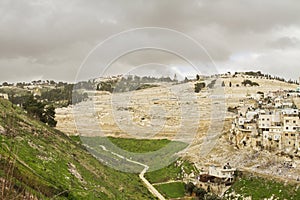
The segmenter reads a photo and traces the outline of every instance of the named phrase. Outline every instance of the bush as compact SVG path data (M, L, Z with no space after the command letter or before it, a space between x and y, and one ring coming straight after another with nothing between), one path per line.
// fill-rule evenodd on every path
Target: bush
M185 185L185 192L189 194L189 195L193 195L192 194L195 188L195 185L191 182L189 182L189 183Z
M203 82L199 83L196 83L195 86L195 92L198 93L202 90L200 89L202 89L205 87L205 83Z
M248 80L244 80L241 84L245 86L249 85L252 86L259 86L259 84L255 82L251 82L253 81L246 79Z

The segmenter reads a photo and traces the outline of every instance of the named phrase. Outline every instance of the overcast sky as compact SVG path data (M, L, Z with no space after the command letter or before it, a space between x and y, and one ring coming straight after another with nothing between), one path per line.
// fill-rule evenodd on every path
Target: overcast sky
M297 79L300 75L299 65L300 57L300 0L294 0L235 0L149 0L70 0L0 0L0 82L7 81L29 81L35 79L49 79L71 81L75 80L82 62L93 48L111 36L130 29L146 27L160 27L176 30L192 38L204 47L216 66L218 72L249 70L258 70L285 77ZM183 75L189 73L184 68L186 64L173 56L161 54L138 52L136 56L132 55L118 59L110 69L111 73L128 73L128 66L146 65L150 62L158 63L155 68L171 65L173 71L179 70ZM130 43L134 40L148 40L145 36L137 35L126 40ZM208 62L202 57L198 57L204 63ZM114 49L113 44L108 50Z

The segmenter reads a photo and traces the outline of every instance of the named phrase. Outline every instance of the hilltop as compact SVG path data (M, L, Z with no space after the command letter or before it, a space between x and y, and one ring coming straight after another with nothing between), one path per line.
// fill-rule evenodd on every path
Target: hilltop
M27 115L23 109L12 105L9 101L0 99L0 139L1 143L0 154L0 185L1 189L0 198L3 199L99 199L155 199L140 180L137 174L128 174L120 172L103 165L88 152L80 143L80 141L72 139L61 132L33 119Z

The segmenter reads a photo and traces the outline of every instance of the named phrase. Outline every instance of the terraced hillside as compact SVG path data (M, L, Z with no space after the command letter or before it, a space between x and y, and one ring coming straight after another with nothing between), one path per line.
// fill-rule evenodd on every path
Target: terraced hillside
M77 141L73 140L57 130L50 128L35 120L27 116L23 110L14 106L9 102L0 98L0 199L155 199L142 183L137 174L128 174L117 171L103 165L90 155L82 145Z

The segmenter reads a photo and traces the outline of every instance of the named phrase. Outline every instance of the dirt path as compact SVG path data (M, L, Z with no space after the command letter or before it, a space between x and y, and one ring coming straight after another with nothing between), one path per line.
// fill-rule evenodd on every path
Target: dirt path
M154 185L161 185L166 184L180 182L184 182L181 180L172 180L170 181L157 183L151 184Z
M143 182L149 191L160 200L166 200L155 188L144 176L147 171L149 168L149 166L144 164L127 158L121 155L111 151L107 150L107 148L105 146L101 145L99 146L105 151L109 152L114 155L120 158L124 159L129 162L139 165L143 166L144 168L139 175L139 177Z

